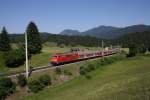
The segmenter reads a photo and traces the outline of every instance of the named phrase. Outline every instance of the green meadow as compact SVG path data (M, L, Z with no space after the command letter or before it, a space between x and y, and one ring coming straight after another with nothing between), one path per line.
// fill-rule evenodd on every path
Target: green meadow
M92 79L88 79L83 76L78 76L68 81L58 85L52 86L51 86L40 92L36 94L32 94L31 96L23 97L22 100L149 100L150 98L150 55L149 54L145 55L139 55L135 57L131 58L127 58L123 60L116 62L112 64L101 67L96 70L89 73Z

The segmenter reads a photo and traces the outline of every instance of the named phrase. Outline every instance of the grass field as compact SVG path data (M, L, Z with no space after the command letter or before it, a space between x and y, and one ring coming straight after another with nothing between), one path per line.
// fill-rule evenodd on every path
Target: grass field
M61 85L53 86L55 87L50 87L38 93L21 99L26 100L149 100L150 95L150 61L150 55L141 55L136 57L126 59L107 66L100 68L95 71L90 73L92 77L92 79L86 79L85 77L81 76L75 78Z

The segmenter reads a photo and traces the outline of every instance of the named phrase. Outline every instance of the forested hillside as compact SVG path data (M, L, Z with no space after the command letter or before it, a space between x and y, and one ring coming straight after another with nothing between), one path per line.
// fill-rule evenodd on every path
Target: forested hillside
M74 36L60 35L54 34L44 33L39 34L41 35L42 40L43 44L45 42L53 42L57 43L58 46L62 45L71 46L75 46L79 45L86 46L101 46L102 39L97 38L96 37L86 36ZM24 35L22 34L10 34L10 38L11 42L16 43L23 43L24 41ZM104 39L102 40L106 41L106 39Z
M123 46L124 47L128 47L132 44L134 44L138 46L142 45L146 47L150 47L150 32L146 31L148 32L137 32L129 34L124 35L111 41L112 43L117 44L117 43Z

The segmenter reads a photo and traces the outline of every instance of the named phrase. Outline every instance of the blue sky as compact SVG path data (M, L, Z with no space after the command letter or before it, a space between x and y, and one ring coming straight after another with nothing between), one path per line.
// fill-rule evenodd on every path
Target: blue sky
M7 30L11 33L21 33L25 32L27 26L30 21L34 21L37 24L39 31L44 32L58 33L65 29L76 29L80 31L84 31L91 28L101 25L105 25L122 27L131 25L140 24L146 24L150 25L150 0L0 0L0 28L1 30L2 26L6 26Z

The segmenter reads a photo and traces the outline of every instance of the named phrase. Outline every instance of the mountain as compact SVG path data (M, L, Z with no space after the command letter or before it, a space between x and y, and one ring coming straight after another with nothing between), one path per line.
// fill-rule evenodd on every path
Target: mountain
M63 31L59 34L66 35L80 35L80 32L77 30L76 30L67 29Z
M64 32L65 31L65 36L66 35L87 35L96 37L103 38L107 39L116 38L125 34L131 33L138 32L150 31L150 25L135 25L124 27L123 28L119 27L106 26L102 25L104 26L99 26L88 30L83 32L80 32L76 30L77 31L72 30L66 31L64 29L64 31L63 31L59 34L63 34L62 33L64 34Z
M98 26L100 27L93 28L84 32L82 32L82 35L87 35L97 37L103 38L107 38L111 37L113 33L111 33L120 29L120 28L109 26Z

